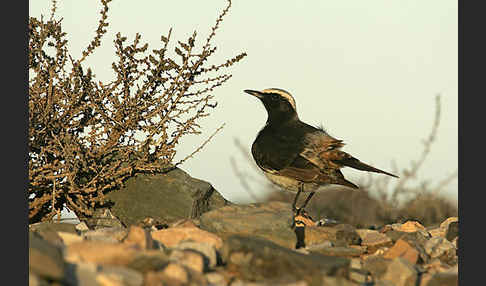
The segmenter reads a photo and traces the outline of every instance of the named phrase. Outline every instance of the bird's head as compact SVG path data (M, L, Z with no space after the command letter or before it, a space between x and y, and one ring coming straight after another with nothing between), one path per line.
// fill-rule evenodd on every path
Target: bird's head
M288 119L298 119L295 100L290 93L284 90L276 88L269 88L261 91L251 90L243 90L247 93L256 97L261 100L267 111L268 115L268 122L280 122L284 121Z

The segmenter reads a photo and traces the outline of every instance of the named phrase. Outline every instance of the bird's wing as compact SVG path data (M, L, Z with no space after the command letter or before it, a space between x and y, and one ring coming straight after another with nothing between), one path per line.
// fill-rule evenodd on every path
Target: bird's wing
M397 176L364 163L347 153L340 150L344 144L341 140L334 138L321 130L308 134L305 138L304 150L299 154L319 168L324 172L328 169L339 169L346 166L360 170L380 173L399 178Z
M339 165L331 162L333 161L319 159L318 155L322 148L322 144L315 140L309 141L304 134L309 134L309 132L292 132L291 135L286 132L279 132L277 133L268 134L263 133L262 136L265 136L265 140L259 140L259 136L252 146L252 153L259 167L265 171L274 174L293 178L302 182L311 182L319 184L339 184L354 188L359 188L345 179L339 169ZM343 145L340 140L330 137L325 139L325 150L329 151L340 147ZM262 130L262 132L271 132L266 130ZM307 129L307 126L302 127Z

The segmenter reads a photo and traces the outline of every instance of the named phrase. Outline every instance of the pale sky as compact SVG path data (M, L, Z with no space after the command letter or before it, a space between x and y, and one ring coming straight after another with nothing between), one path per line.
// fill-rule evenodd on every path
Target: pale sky
M255 98L243 92L244 89L262 89L276 87L289 91L295 98L300 119L312 125L322 124L330 134L346 143L343 150L363 161L390 172L392 159L400 167L409 167L412 160L418 160L423 148L422 140L427 137L432 127L436 94L441 93L442 113L437 139L418 177L436 183L458 169L458 18L457 1L445 0L411 1L386 0L322 1L262 1L234 0L231 9L221 24L213 43L218 48L210 64L218 64L244 51L249 55L228 70L234 76L225 84L214 92L218 105L207 119L201 121L204 133L199 136L185 137L179 147L177 159L190 153L224 122L226 127L200 152L180 167L192 176L210 182L223 196L232 201L247 202L251 200L231 168L230 157L235 157L240 169L254 177L259 177L233 142L237 138L249 149L259 130L264 126L267 116L263 105ZM107 34L103 37L101 47L84 63L94 71L98 80L107 81L113 78L111 64L115 59L113 40L118 31L131 42L136 32L142 34L142 42L147 42L150 50L160 47L160 38L172 27L172 48L177 40L185 41L196 29L200 43L205 40L218 15L226 6L226 0L198 1L193 0L165 1L158 0L130 1L113 0L109 5ZM58 1L57 18L63 18L63 30L67 33L71 55L77 58L92 39L99 20L100 1L89 0L79 1ZM50 1L30 0L29 16L50 18ZM347 178L355 182L367 177L366 173L346 168L342 170ZM444 192L457 200L458 187L456 178ZM263 189L260 180L250 182L254 193Z

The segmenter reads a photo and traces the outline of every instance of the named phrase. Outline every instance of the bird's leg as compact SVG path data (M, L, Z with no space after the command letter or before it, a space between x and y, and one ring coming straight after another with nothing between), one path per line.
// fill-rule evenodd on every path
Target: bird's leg
M295 217L299 215L300 211L300 208L296 208L296 204L298 200L298 198L301 192L303 192L304 187L304 183L300 182L299 187L296 195L292 204L292 221L291 228L294 228L296 224Z
M304 203L300 209L299 207L299 211L301 209L304 209L305 208L307 204L313 196L315 193L316 192L310 192L310 193L307 197Z
M297 192L293 202L292 205L292 211L296 212L297 211L296 204L298 200L298 198L300 194L303 190L304 183L300 183L299 186L298 192Z

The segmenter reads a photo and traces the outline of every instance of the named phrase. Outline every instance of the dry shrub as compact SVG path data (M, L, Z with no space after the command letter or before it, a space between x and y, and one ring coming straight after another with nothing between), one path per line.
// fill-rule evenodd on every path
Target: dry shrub
M457 205L440 193L452 181L457 178L457 170L434 185L427 181L417 181L417 176L431 149L432 144L436 138L440 120L440 95L436 99L435 115L432 129L429 135L423 142L424 148L418 160L412 161L409 168L399 169L394 163L392 173L399 175L398 181L387 176L377 176L369 173L366 181L363 177L359 185L361 190L353 190L339 186L331 186L324 192L316 193L306 208L312 217L317 219L323 217L330 218L360 227L380 226L386 224L411 220L416 220L427 226L437 224L449 217L458 215ZM264 200L275 200L289 202L293 201L295 194L282 191L270 183L264 178L254 178L239 169L235 158L231 158L232 166L243 187L255 201L258 200L248 181L254 181L263 186L263 192L269 194ZM236 139L235 143L248 163L260 173L250 156L249 149ZM390 184L391 180L395 180L395 185Z
M104 196L107 192L119 189L127 178L139 172L164 172L182 163L203 147L221 127L201 145L179 162L173 162L177 145L186 134L201 134L200 119L209 115L209 110L217 106L212 91L232 78L225 70L245 57L247 53L242 53L220 64L209 64L209 60L216 50L211 42L219 25L231 6L231 0L220 14L208 37L200 47L196 46L196 31L185 41L178 41L173 49L176 55L173 59L168 55L171 31L161 38L161 48L148 51L148 44L142 44L140 33L128 44L127 38L118 33L114 42L117 60L111 65L116 77L111 82L96 81L91 69L82 64L100 45L100 40L106 32L108 4L111 0L102 0L101 18L94 37L79 59L74 59L67 49L66 33L62 31L61 21L53 19L56 8L54 0L50 20L30 18L28 27L29 41L28 53L29 59L29 181L28 190L30 223L50 219L61 211L64 206L73 211L79 218L90 217L95 208L105 205Z

